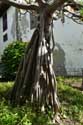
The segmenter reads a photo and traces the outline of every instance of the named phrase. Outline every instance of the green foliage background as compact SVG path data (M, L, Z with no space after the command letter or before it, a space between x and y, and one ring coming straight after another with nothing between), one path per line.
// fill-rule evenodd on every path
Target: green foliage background
M22 56L24 55L25 47L27 43L19 41L15 41L13 42L6 47L2 56L1 61L2 59L2 64L4 65L3 76L3 77L7 79L11 79L15 77L16 73L17 70Z

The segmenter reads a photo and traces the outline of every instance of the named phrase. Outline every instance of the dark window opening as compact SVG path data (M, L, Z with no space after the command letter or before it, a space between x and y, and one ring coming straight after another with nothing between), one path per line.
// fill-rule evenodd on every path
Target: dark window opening
M8 39L8 37L7 32L4 36L3 34L3 40L5 43Z
M7 31L7 12L5 12L3 16L3 33L6 29Z

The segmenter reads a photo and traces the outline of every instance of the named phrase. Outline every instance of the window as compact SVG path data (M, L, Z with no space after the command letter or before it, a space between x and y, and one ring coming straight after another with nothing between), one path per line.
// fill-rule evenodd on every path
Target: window
M3 40L5 43L8 39L8 37L7 32L4 36L3 34Z
M7 26L7 12L6 12L3 14L2 20L3 20L3 42L6 42L8 40L8 34L7 34L7 31L6 31L7 29L9 27ZM6 32L5 32L6 31Z
M5 12L3 16L3 32L7 30L7 12Z

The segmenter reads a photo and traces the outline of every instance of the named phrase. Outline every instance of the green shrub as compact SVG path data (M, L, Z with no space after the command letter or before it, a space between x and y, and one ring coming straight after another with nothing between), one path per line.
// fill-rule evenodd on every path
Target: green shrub
M4 67L2 78L3 77L9 80L14 78L17 70L18 68L18 66L20 62L21 58L24 54L24 52L26 44L25 42L18 41L14 41L16 42L13 42L6 47L3 53L1 60L2 60L2 65L3 63Z

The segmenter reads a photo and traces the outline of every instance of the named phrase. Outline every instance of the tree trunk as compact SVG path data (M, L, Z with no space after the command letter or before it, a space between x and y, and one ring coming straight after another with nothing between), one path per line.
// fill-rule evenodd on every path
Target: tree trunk
M59 106L59 102L57 96L57 84L54 72L52 67L53 65L53 59L51 47L50 41L51 33L51 28L52 16L47 14L47 12L43 9L41 13L40 11L40 23L37 28L34 32L31 40L29 45L27 46L24 57L23 57L19 66L18 72L16 78L14 86L12 90L11 97L11 99L10 99L13 104L21 104L25 102L28 100L35 104L36 103L41 108L46 106L44 105L48 105L50 104L53 111L55 112L58 110Z

